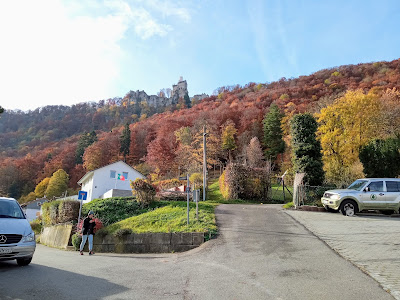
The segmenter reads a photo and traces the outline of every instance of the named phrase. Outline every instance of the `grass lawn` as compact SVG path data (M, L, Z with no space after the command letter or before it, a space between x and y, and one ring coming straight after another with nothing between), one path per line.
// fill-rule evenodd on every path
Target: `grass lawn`
M274 184L272 184L271 191L271 200L274 202L281 203L285 203L290 202L293 200L293 196L286 190L286 185L285 188L285 197L283 197L283 191L282 185ZM292 194L293 194L293 186L287 186L287 187Z
M187 203L182 201L161 201L158 206L164 205L166 206L155 208L148 212L119 221L108 226L103 229L106 233L114 234L121 230L129 230L135 233L166 232L208 232L212 235L216 234L217 229L214 210L217 205L222 204L261 203L256 201L250 202L237 199L231 200L224 200L220 191L218 179L210 181L209 190L206 202L199 202L199 220L196 220L195 213L195 203L191 202L189 215L190 221L187 226ZM292 196L285 190L285 199L283 199L282 187L278 185L273 185L271 194L272 198L272 202L278 203L289 202L292 200ZM292 187L287 188L292 191Z
M187 222L187 202L171 201L168 205L140 215L128 218L110 225L105 228L105 231L112 234L121 229L129 229L136 233L163 232L208 232L214 235L217 231L217 228L215 218L214 209L216 205L209 203L199 203L199 220L196 220L195 215L195 203L190 203L190 214L189 212L190 222L188 227Z

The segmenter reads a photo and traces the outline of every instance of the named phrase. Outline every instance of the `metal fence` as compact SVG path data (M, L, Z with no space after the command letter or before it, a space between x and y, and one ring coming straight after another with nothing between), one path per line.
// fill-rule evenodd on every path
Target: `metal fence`
M297 199L294 199L294 201L298 200L296 205L302 206L300 205L311 205L322 206L321 199L325 191L336 188L332 186L319 186L301 185L297 185L297 190L295 194Z

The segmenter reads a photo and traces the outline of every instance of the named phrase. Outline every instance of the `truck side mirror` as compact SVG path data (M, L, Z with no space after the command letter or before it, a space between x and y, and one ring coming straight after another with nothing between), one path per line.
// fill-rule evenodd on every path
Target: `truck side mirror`
M369 192L370 190L369 186L368 188L367 186L364 190L364 192Z

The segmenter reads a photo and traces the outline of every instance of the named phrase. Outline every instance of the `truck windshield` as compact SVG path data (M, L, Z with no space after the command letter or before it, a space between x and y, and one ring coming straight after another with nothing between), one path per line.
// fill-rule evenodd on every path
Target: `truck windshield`
M358 190L356 191L361 191L362 187L364 186L367 181L368 180L357 180L351 184L348 188L349 189Z
M4 200L0 199L0 218L9 218L24 219L25 217L20 207L17 202L8 200Z

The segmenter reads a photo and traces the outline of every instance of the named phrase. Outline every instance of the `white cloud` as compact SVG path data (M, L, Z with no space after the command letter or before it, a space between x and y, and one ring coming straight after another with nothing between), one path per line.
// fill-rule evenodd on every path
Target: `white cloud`
M134 33L144 40L159 36L163 37L173 30L172 25L160 23L155 16L159 10L154 9L155 2L148 5L147 1L139 1L129 2L121 0L106 0L102 2L91 0L84 1L74 0L14 0L16 1L0 1L0 86L0 105L7 109L33 109L40 106L60 104L69 105L79 102L97 100L116 96L116 85L121 75L121 67L128 55L132 55L131 50L123 50L120 43ZM173 13L172 6L164 2L156 2L170 17ZM185 9L177 9L175 13L183 21L191 20Z
M170 25L162 24L157 23L155 19L143 8L138 8L140 9L135 9L132 13L132 17L134 21L135 25L134 24L135 32L143 39L147 39L151 37L156 35L161 36L165 36L168 32L172 30L172 28Z

